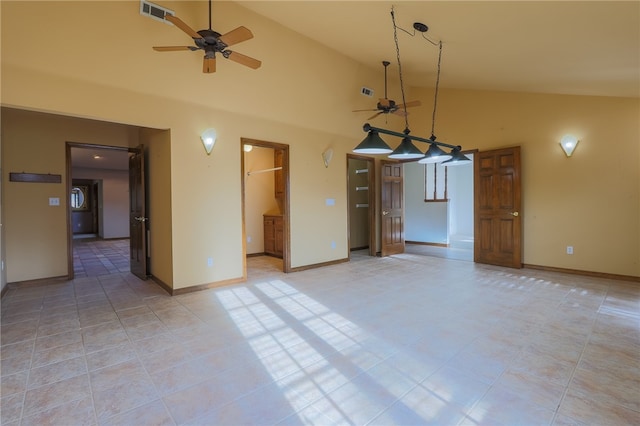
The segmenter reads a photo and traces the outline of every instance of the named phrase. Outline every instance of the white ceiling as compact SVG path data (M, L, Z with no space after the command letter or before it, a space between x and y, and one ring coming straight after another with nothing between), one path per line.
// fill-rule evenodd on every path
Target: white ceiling
M487 90L606 96L640 97L640 1L357 1L236 1L241 5L340 52L369 67L379 67L383 79L382 60L391 61L389 73L398 73L393 24L390 13L393 5L397 26L413 33L413 22L422 22L430 28L425 35L434 41L443 40L442 69L440 87ZM422 32L412 36L398 29L398 42L405 86L434 87L438 49L422 38Z
M90 148L71 147L71 160L72 168L86 168L112 170L128 170L129 164L128 160L129 154L128 150L114 149Z

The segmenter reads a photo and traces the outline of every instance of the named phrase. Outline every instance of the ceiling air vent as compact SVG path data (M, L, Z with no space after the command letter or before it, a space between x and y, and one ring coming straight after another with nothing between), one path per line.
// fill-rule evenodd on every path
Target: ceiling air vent
M171 25L169 21L165 20L165 15L175 15L174 11L162 7L154 4L145 0L141 0L140 5L140 14L151 17L151 18Z

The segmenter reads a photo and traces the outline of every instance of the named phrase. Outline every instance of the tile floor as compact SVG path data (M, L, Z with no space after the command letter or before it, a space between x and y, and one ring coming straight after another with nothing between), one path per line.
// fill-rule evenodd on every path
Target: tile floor
M74 272L75 278L79 278L91 276L105 275L122 272L129 272L130 250L130 246L129 239L105 240L101 240L93 238L78 238L73 240L73 256Z
M151 282L141 281L126 272L84 277L42 286L10 288L2 300L1 343L1 425L269 425L273 424L360 425L631 425L640 424L640 284L531 270L515 270L477 265L471 262L409 254L374 259L355 253L351 262L284 275L280 260L267 257L248 258L249 276L247 283L170 297Z

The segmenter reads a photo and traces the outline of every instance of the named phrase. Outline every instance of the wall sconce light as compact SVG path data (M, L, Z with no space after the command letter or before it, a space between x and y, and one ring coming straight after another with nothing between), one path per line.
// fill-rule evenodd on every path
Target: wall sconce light
M215 129L211 128L206 130L201 134L201 139L207 155L211 155L210 154L216 141L217 135L217 133Z
M329 148L323 152L322 155L323 161L326 169L327 168L328 168L330 162L331 162L333 154L333 149L331 148Z
M567 157L571 157L573 152L577 146L579 142L579 141L575 136L571 135L564 135L560 141L560 145Z

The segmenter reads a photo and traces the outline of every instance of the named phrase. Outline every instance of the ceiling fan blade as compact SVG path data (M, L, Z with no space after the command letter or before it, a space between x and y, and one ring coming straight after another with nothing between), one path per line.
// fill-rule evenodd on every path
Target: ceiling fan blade
M216 70L216 61L215 57L206 57L205 55L203 62L203 73L214 73Z
M380 105L384 106L385 107L389 107L390 105L390 100L386 98L380 98L379 101Z
M422 102L418 101L410 101L405 103L403 107L403 104L397 105L398 108L402 108L405 107L407 108L411 107L420 106Z
M378 116L384 112L382 111L380 112L379 112L368 118L366 119L369 120L370 120L377 117Z
M203 37L190 27L179 18L175 16L169 14L165 14L165 19L169 21L180 29L191 37L195 39L200 39Z
M223 35L218 38L220 40L228 46L232 46L233 45L247 40L253 38L252 32L244 26L241 26Z
M225 57L240 64L244 65L253 69L258 69L261 65L261 61L239 53L232 51L227 51L223 53Z
M198 48L193 46L155 46L154 45L153 50L161 52L172 51L189 50L193 51L198 50Z
M376 108L372 109L364 109L352 110L352 112L356 112L373 111L378 111L378 109Z
M404 117L410 113L404 111L404 109L398 109L391 112L392 113L399 116Z

